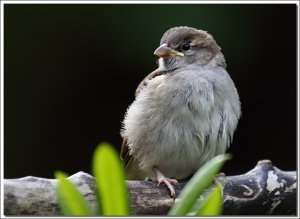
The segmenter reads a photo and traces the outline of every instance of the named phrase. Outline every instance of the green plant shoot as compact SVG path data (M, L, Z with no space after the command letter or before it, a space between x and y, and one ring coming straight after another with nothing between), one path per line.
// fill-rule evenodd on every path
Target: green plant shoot
M97 146L93 159L93 173L96 179L96 183L98 200L101 205L101 209L102 210L98 209L99 213L106 216L113 216L128 215L130 214L129 209L128 191L125 182L125 176L123 168L119 158L117 154L111 145L107 143L102 143Z
M67 178L67 175L59 171L55 171L55 178L59 180L57 185L56 186L56 190L58 199L58 203L62 212L64 215L73 216L90 216L94 215L92 210L88 203L87 202L76 188L74 184L70 182Z
M223 202L222 195L222 191L223 189L221 185L215 185L209 192L209 193L202 202L195 215L198 216L216 216L221 214L222 210L222 200Z
M219 172L225 161L230 159L232 155L226 154L222 155L218 155L203 165L194 175L190 180L182 191L178 198L180 202L176 202L174 206L171 209L168 214L174 216L178 216L187 215L191 210L194 205L202 192L211 184L216 174Z

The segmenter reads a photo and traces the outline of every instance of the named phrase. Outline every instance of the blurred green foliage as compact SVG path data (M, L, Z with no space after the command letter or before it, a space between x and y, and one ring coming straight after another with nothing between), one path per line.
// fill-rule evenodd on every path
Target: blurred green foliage
M63 214L69 216L73 216L86 215L84 216L100 215L119 216L130 215L128 193L125 183L124 171L122 167L121 162L112 146L107 143L100 143L95 150L93 160L93 172L95 177L96 187L96 193L98 202L97 209L91 210L91 208L80 194L73 184L69 180L64 177L67 177L60 172L55 173L57 179L59 179L58 185L56 187L58 202Z
M223 188L221 185L217 185L212 188L211 188L210 192L201 203L196 210L195 216L212 216L219 215L222 213L223 199L223 195L222 197L223 192Z
M60 180L56 186L56 191L58 203L60 207L61 211L64 215L78 215L76 216L92 215L94 214L91 208L87 202L76 188L74 184L72 183L67 179L66 180L67 175L59 171L58 170L55 174L56 179Z
M97 193L99 205L98 209L97 214L110 215L129 215L129 206L128 193L127 188L125 184L125 174L119 157L112 146L107 143L101 143L96 149L93 159L93 173L95 177L96 183Z
M168 215L190 215L190 212L196 211L197 215L206 215L210 213L213 215L218 215L221 211L221 207L222 199L219 198L221 191L219 187L216 189L212 189L210 193L203 202L203 205L198 205L200 204L196 201L206 188L207 189L212 182L214 178L219 172L225 161L230 159L232 157L228 154L223 155L219 155L204 164L193 176L189 181L186 186L181 192L178 198L180 201L175 203L175 204L170 211ZM199 206L196 210L194 207L195 205Z

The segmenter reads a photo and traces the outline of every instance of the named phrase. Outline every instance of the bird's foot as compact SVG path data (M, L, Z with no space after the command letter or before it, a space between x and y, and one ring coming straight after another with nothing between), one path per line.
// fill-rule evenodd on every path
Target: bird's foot
M157 186L158 186L162 183L164 183L166 185L170 192L171 197L174 198L175 198L176 193L175 192L174 188L173 188L172 184L175 185L179 185L178 181L175 179L171 179L164 176L157 168L153 168L154 171L156 175L156 179L158 182Z

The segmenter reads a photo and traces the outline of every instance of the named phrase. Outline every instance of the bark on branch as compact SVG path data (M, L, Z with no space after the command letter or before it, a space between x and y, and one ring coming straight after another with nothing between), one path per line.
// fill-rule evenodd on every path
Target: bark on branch
M224 199L224 206L223 215L296 215L296 192L297 183L295 171L288 172L280 170L272 165L271 161L266 160L259 161L255 168L243 175L231 176L226 176L226 184L223 191ZM54 188L53 187L58 181L54 179L48 179L28 176L23 178L15 179L4 179L4 215L9 216L13 215L18 216L32 215L37 216L55 216L60 215L58 207ZM168 192L164 185L157 187L155 182L147 181L127 181L131 198L131 204L134 215L165 215L174 204L174 200L170 197ZM92 176L83 172L79 172L69 177L69 178L78 188L91 205L95 208L96 202L94 180ZM181 189L176 189L177 196L186 183L182 182L180 186Z

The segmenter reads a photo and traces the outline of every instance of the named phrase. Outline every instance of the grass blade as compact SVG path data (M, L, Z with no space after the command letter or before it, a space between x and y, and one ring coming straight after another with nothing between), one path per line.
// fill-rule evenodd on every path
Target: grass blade
M203 165L194 175L190 180L182 191L178 198L180 201L175 204L168 213L169 215L178 216L186 215L192 208L202 192L211 184L215 175L219 172L225 161L230 159L232 155L226 154L222 154L224 155L219 155L215 157Z
M100 143L96 149L93 159L93 173L96 178L96 183L98 195L99 202L101 203L101 213L104 215L114 216L118 215L129 215L129 208L128 193L125 181L124 171L119 158L112 146L107 143Z
M59 180L57 186L56 184L56 189L58 200L59 205L63 214L69 216L89 216L94 215L92 210L88 203L87 202L76 188L74 184L67 179L67 175L59 171L58 171L56 172L55 173L55 177Z
M217 185L212 188L209 193L201 203L201 204L197 210L196 215L197 216L216 216L221 214L222 210L222 200L223 202L222 193L222 189L223 189L221 185Z

